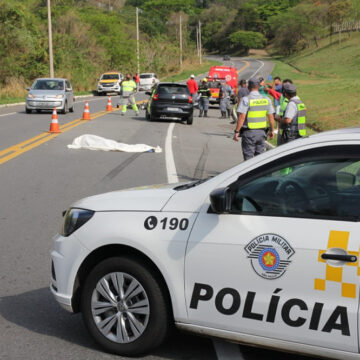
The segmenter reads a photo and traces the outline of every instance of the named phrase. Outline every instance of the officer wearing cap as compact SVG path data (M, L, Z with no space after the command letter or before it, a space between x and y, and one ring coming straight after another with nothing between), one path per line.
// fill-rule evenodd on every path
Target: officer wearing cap
M282 83L282 92L281 96L279 100L280 106L278 109L279 112L275 114L275 119L279 124L279 126L277 138L277 145L281 145L282 143L282 136L283 132L286 127L285 124L282 124L281 121L283 119L289 100L285 97L284 93L285 91L285 87L284 89L285 84L291 84L293 83L291 79L284 79Z
M199 112L199 117L202 117L204 112L204 117L208 117L207 116L209 105L209 98L211 97L211 93L209 88L207 84L207 80L205 77L202 81L202 83L199 87L198 91L199 95L199 108L200 114Z
M297 91L296 86L290 83L284 84L284 95L288 100L288 104L285 111L284 115L279 121L284 129L281 136L282 136L281 142L284 143L294 140L298 138L306 136L306 106L297 95Z
M273 138L274 130L274 110L269 98L259 93L260 83L259 79L251 78L248 83L249 95L242 98L237 110L238 118L234 136L234 141L239 141L240 132L241 132L242 142L242 148L244 160L249 159L265 151L266 130L268 117L270 126L269 137L271 139Z

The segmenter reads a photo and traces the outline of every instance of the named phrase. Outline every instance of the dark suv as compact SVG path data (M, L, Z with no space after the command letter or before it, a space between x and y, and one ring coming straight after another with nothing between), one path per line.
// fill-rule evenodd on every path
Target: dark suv
M160 119L179 119L187 122L189 125L193 123L193 102L190 93L186 84L174 83L159 83L153 88L152 92L146 92L150 97L148 105L146 109L146 119L152 121Z

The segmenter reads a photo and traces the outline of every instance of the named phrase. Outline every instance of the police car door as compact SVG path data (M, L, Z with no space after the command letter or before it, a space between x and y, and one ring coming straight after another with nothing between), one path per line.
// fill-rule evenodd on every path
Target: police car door
M360 269L358 260L360 241L359 217L360 213L360 183L357 176L360 172L360 155L357 148L350 146L328 147L288 156L259 168L224 186L227 190L217 190L220 195L213 192L212 199L219 200L224 195L230 204L227 211L219 214L213 212L209 201L204 204L191 234L187 248L185 278L189 321L194 324L216 329L240 334L248 334L351 352L358 352L358 314Z

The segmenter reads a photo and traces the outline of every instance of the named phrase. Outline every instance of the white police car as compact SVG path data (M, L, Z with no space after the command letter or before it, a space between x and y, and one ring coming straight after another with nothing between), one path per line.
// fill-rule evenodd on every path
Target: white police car
M181 329L242 343L338 359L359 359L359 291L360 267L359 263L360 239L360 128L323 133L284 145L245 162L206 181L114 192L91 197L78 201L66 212L62 232L53 239L51 290L60 304L72 311L81 311L89 332L107 351L125 355L135 355L147 352L164 340L172 323Z

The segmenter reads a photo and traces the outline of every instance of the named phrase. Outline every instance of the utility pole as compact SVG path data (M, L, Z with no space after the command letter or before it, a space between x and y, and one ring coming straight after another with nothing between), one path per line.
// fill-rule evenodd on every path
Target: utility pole
M50 0L47 0L48 21L48 31L49 49L49 59L50 73L50 77L53 78L54 78L53 58L52 37L52 33L51 14L51 9Z
M201 35L201 22L199 19L199 61L201 65L202 63L202 50Z
M180 28L179 29L180 47L180 69L182 66L182 18L180 14L180 19L179 24Z
M200 28L196 27L196 42L197 56L200 57L199 48L199 29Z
M136 33L137 51L136 55L137 57L137 73L140 77L140 61L139 44L139 23L138 14L139 10L137 6L136 9Z

